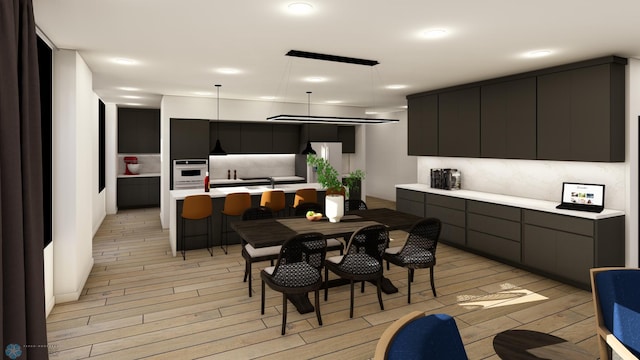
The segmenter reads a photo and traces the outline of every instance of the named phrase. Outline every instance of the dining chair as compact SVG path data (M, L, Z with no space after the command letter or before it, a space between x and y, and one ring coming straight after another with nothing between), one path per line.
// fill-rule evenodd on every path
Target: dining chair
M287 295L305 295L311 291L315 291L315 309L318 322L322 326L319 296L319 290L322 286L321 269L325 261L326 253L326 242L322 233L311 232L296 235L284 242L275 266L267 267L261 271L262 286L261 293L261 314L264 315L265 303L265 285L276 291L281 292L283 301L281 334L285 336L287 313Z
M350 318L353 318L354 300L354 282L358 281L362 282L362 287L361 292L364 292L364 281L376 281L378 300L382 311L384 307L381 294L381 283L383 275L382 257L387 246L389 237L387 228L382 224L365 226L355 231L350 238L344 255L328 257L325 262L325 281L324 292L325 302L328 298L329 270L340 277L349 280L350 284Z
M244 239L241 253L245 261L245 269L243 282L248 282L248 291L249 297L252 297L252 263L270 260L273 267L273 262L277 259L281 249L280 245L266 247L256 248L251 245L244 242ZM242 216L243 221L251 220L268 219L273 218L273 212L270 208L263 206L246 209Z
M455 321L449 314L431 314L427 316L422 311L413 311L392 323L383 333L378 341L373 360L402 360L406 359L425 360L441 359L454 360L468 360L465 348Z
M596 324L596 332L598 340L600 356L600 360L610 360L614 358L630 359L637 360L640 356L640 303L640 268L609 267L590 269L591 284ZM616 353L617 357L612 357L612 353Z
M363 200L357 199L347 199L345 200L344 209L345 213L349 211L356 210L367 210L367 206L365 202Z
M298 205L294 210L294 216L299 217L305 216L308 211L313 211L317 213L322 213L323 210L321 205L315 202L306 202ZM327 251L339 251L341 256L344 252L344 244L342 241L335 238L327 238Z
M421 219L413 225L407 234L406 240L403 246L387 248L382 258L387 261L387 271L389 268L389 263L399 266L407 268L408 274L408 280L407 301L411 304L411 284L414 279L414 269L430 268L430 279L433 296L437 297L434 282L434 267L436 264L436 250L441 229L441 223L439 219L433 218Z
M181 235L181 245L183 260L186 260L186 220L201 220L206 218L207 222L207 248L211 256L213 256L212 246L210 245L211 239L210 233L212 210L212 201L210 195L193 195L185 197L182 208L181 217L181 224L182 228Z
M294 211L300 204L305 203L317 203L318 201L317 194L317 190L314 188L305 188L296 190L294 197L293 203L291 207Z
M283 190L270 190L268 191L264 191L261 195L260 206L268 207L272 210L274 214L280 214L284 209L285 211L286 205L285 194Z
M228 251L228 217L241 217L245 210L251 207L251 195L247 192L239 192L237 193L231 193L226 195L224 201L223 210L221 213L221 239L224 240L224 248L221 242L221 247L227 255Z

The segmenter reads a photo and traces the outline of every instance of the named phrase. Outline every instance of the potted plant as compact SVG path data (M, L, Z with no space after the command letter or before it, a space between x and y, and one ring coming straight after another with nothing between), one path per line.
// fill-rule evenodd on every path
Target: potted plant
M326 189L325 202L325 213L331 222L339 222L344 213L344 200L348 193L348 189L357 189L358 185L365 177L365 173L361 170L355 170L342 180L337 170L325 159L311 154L307 156L307 164L313 167L317 174L317 181Z

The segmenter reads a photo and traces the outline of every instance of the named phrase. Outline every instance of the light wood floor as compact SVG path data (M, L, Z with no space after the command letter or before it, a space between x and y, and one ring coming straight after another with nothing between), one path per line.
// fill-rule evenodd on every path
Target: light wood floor
M413 310L454 315L470 359L498 359L491 342L497 333L510 329L528 329L553 334L576 344L597 357L597 346L591 296L588 292L441 244L437 252L438 264L435 269L437 297L431 295L428 270L417 271L412 288L412 304L408 305L406 299L406 270L394 266L385 274L400 288L397 294L383 294L385 310L380 311L374 286L367 285L364 294L356 291L354 319L349 319L349 286L330 289L328 302L320 301L324 325L319 327L314 313L300 315L289 305L287 336L280 336L282 303L280 294L268 289L265 315L260 314L260 291L259 270L262 264L254 264L254 297L247 297L247 284L242 282L244 266L239 245L231 246L227 256L217 247L212 258L206 250L188 251L186 260L171 256L167 231L161 229L158 209L123 211L107 217L95 237L93 244L94 267L78 301L56 305L47 319L48 339L52 350L51 359L134 359L143 358L166 359L324 359L367 359L372 357L379 336L392 321ZM369 207L394 207L394 203L368 197ZM402 243L402 232L392 232L393 245Z

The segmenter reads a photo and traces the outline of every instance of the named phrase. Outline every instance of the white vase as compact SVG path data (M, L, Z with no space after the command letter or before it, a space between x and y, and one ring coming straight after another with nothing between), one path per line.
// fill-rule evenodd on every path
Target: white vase
M328 218L330 222L334 223L339 222L344 215L344 196L339 194L334 194L330 195L325 195L325 214Z

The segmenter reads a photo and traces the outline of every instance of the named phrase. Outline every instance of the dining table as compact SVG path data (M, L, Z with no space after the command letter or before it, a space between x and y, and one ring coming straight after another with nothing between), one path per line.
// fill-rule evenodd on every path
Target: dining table
M347 212L338 222L332 223L326 217L316 221L309 220L305 217L291 217L238 221L230 222L231 227L241 238L246 243L258 248L281 245L287 240L298 234L309 232L318 232L329 238L343 238L347 241L355 231L365 226L383 224L389 231L396 230L408 231L412 225L423 218L418 216L386 208L375 208L377 209L357 210ZM306 295L301 297L289 297L300 313L314 312L314 308ZM399 291L388 278L384 277L382 283L382 291L388 294ZM330 282L330 286L338 286L346 283L341 278Z

